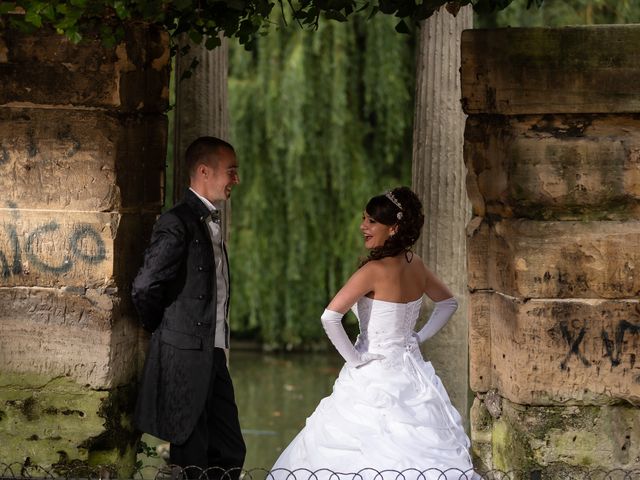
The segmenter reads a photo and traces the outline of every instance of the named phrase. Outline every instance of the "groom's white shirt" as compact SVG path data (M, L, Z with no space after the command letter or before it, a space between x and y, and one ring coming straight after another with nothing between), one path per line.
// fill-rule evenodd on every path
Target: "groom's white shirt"
M216 325L214 346L225 349L229 349L229 329L227 315L226 317L229 286L229 278L226 259L224 253L224 244L220 225L209 218L207 224L212 242L216 267L216 283L217 287L216 310ZM191 188L189 189L202 201L209 211L217 211L218 209L207 199L199 194Z

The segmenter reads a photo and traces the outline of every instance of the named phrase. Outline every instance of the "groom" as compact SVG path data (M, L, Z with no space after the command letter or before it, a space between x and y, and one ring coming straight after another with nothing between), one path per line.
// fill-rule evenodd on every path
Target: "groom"
M225 350L229 348L228 314L230 285L228 260L220 226L220 215L213 203L230 197L232 187L239 183L238 164L233 147L229 143L214 137L200 137L186 149L185 161L190 177L190 187L182 201L159 217L154 227L149 246L144 254L144 262L133 283L132 298L144 328L152 332L135 412L135 424L140 430L170 442L170 462L178 466L217 467L209 472L209 478L219 478L224 470L234 469L231 478L237 479L245 457L245 445L241 434L231 377L227 368ZM186 472L191 476L200 472Z

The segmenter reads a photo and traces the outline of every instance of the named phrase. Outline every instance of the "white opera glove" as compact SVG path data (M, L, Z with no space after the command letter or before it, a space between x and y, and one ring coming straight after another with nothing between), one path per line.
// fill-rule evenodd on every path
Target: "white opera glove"
M419 343L421 343L435 335L448 321L458 308L458 301L453 297L435 303L435 307L426 323L418 332L413 334Z
M374 360L386 358L383 355L366 352L359 353L353 345L347 335L342 324L342 318L344 314L326 309L321 317L322 324L328 337L337 350L345 360L347 365L353 367L359 367Z

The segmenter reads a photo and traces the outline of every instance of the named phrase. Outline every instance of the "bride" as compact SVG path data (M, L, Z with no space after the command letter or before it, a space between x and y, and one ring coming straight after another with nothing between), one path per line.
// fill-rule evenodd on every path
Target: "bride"
M326 334L346 362L334 385L332 394L322 400L301 431L283 452L272 468L269 477L278 480L362 480L366 479L385 480L452 480L476 478L468 451L470 442L461 425L461 417L453 406L430 362L424 362L418 345L437 333L456 310L457 303L451 292L410 249L418 239L424 220L420 200L408 187L400 187L371 199L366 206L361 226L365 247L371 251L360 267L334 297L321 317ZM342 316L351 307L358 319L360 332L354 347L342 326ZM427 323L418 332L414 331L424 293L435 302L435 307Z

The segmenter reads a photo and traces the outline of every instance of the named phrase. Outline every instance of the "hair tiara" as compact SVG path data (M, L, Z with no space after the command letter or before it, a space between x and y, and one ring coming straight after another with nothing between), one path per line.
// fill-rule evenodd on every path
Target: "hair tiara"
M393 194L391 190L388 191L384 193L385 197L390 201L400 210L396 215L397 219L400 220L403 218L403 213L402 211L403 209L401 204L396 198Z

